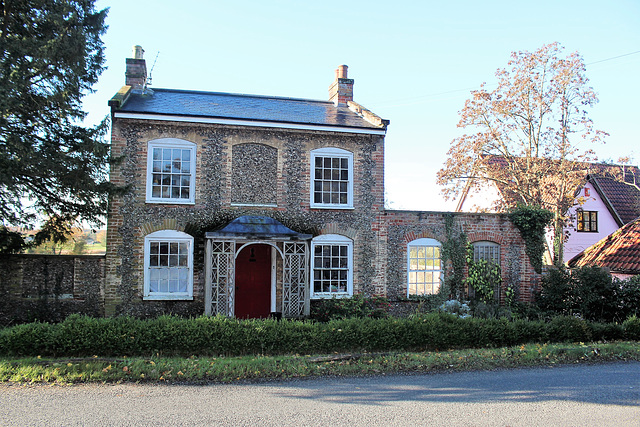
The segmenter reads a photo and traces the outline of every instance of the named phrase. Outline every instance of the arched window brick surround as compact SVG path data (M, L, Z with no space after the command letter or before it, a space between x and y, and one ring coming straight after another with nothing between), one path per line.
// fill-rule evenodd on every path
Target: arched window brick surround
M433 233L427 231L423 231L421 232L409 232L404 235L404 237L403 241L405 249L406 249L406 244L407 244L415 240L422 238L429 238L437 240L440 242L444 241L441 237L437 236Z
M159 222L149 222L145 223L140 226L141 235L145 236L152 233L156 231L165 230L172 230L184 232L185 230L185 226L179 223L177 218L166 218Z
M356 230L350 227L345 227L339 224L334 223L330 223L325 225L326 226L319 230L319 235L332 234L336 234L345 236L349 238L355 242L357 235L358 234Z
M502 246L505 243L503 235L495 232L469 232L467 235L468 241L471 243L479 241L488 241L496 243Z

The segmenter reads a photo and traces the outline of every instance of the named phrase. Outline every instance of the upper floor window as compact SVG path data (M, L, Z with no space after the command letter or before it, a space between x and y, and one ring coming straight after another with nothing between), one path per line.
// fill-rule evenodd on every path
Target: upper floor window
M334 148L323 148L311 151L311 174L312 178L311 187L311 207L344 208L353 208L353 153L342 149Z
M577 232L598 232L598 220L597 222L598 212L596 211L589 211L577 210Z
M328 234L319 236L313 239L311 244L312 262L312 287L311 298L328 298L336 296L352 296L353 255L353 241L345 236Z
M150 141L148 145L147 186L146 201L153 203L195 203L195 163L196 145L192 142L168 138Z
M473 248L473 261L476 262L480 260L484 260L495 264L500 265L500 245L494 242L486 241L477 241L472 244Z
M407 252L408 258L408 280L407 295L425 295L436 294L439 292L442 278L441 243L434 239L428 238L421 238L413 241L408 244Z
M144 299L192 299L193 295L193 237L183 232L172 230L162 230L151 233L145 237L144 256Z

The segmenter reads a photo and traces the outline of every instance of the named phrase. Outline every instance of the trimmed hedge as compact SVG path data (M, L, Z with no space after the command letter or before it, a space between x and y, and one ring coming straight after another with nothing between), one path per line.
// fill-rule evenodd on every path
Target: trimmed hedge
M547 323L535 321L496 319L460 318L446 313L431 313L407 318L372 318L335 320L325 323L307 321L239 320L220 316L189 319L167 316L145 320L128 317L95 318L72 315L60 324L34 323L20 325L0 330L0 356L43 356L66 357L105 356L151 356L156 354L182 356L200 355L205 356L266 354L264 355L376 351L430 351L454 349L510 346L536 342L584 342L593 340L640 339L640 320L633 316L622 325L592 323L573 317L557 317Z

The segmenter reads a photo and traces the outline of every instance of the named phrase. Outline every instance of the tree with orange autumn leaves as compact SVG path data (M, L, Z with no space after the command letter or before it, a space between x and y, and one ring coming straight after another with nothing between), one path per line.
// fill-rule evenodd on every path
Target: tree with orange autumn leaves
M443 186L443 194L448 198L458 197L465 191L476 191L488 183L494 183L503 197L495 208L501 211L509 210L519 204L544 208L554 213L554 262L562 264L565 214L574 201L575 191L584 181L585 162L593 161L595 156L589 145L603 141L607 134L594 128L586 110L597 103L596 93L588 84L583 60L578 53L563 55L563 46L553 42L533 52L513 52L507 68L496 71L498 83L494 90L488 91L483 84L479 90L473 91L460 114L458 126L470 132L453 140L444 166L438 173L438 183Z

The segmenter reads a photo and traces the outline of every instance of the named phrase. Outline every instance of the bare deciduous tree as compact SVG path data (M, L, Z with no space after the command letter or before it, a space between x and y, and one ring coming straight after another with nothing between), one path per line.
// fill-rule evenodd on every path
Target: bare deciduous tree
M513 52L507 68L496 71L498 82L496 90L488 91L483 84L465 103L458 126L471 132L453 140L444 167L438 172L438 183L444 186L443 193L448 199L459 196L467 184L478 186L493 182L503 196L495 207L499 210L506 210L518 204L543 207L554 213L555 240L554 260L561 262L563 234L564 214L574 201L574 192L584 178L584 162L593 160L595 154L587 145L602 141L606 133L595 130L586 110L597 102L597 98L585 75L585 65L578 52L563 56L563 47L555 42L532 52Z

